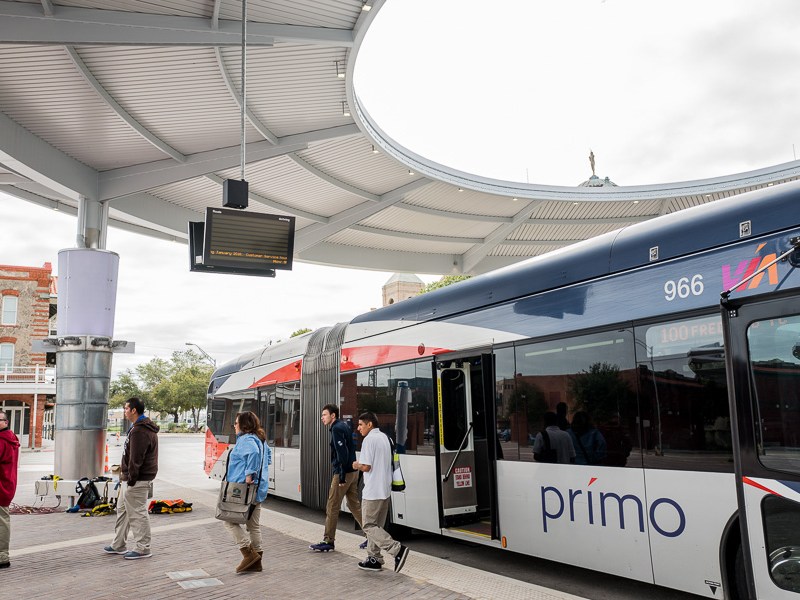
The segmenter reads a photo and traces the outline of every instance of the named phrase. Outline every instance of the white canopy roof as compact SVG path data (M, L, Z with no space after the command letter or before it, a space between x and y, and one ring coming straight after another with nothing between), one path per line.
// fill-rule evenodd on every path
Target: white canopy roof
M713 179L635 187L561 187L498 181L460 172L418 156L386 136L361 105L352 86L353 68L362 40L385 0L353 0L248 0L247 69L247 176L250 186L250 211L296 215L295 261L395 271L437 273L480 273L636 222L754 189L799 178L800 161ZM109 202L111 224L154 236L187 240L187 221L202 221L205 206L221 206L223 180L240 178L240 0L0 0L0 190L39 204L75 209L80 196Z

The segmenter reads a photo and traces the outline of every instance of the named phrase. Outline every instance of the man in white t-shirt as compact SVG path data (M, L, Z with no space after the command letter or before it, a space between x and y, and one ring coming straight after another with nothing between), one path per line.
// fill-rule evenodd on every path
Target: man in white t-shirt
M362 492L362 527L368 541L367 549L368 555L367 559L358 563L358 567L362 570L376 572L382 570L384 560L381 554L382 549L394 557L394 571L399 572L405 564L409 551L407 547L396 541L383 529L390 504L392 476L392 458L391 447L388 437L380 430L376 415L371 412L365 412L358 417L358 430L363 438L360 456L353 464L353 468L364 473L364 486Z

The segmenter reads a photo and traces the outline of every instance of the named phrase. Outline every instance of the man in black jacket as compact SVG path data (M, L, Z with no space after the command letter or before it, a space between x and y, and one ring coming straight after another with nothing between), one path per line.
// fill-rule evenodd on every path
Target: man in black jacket
M309 549L320 552L327 552L335 549L335 537L339 514L343 498L347 499L348 508L357 522L361 525L361 504L358 491L358 473L352 467L356 457L352 430L346 423L338 419L339 413L339 408L331 403L323 407L321 414L321 421L330 431L331 460L333 472L326 508L326 520L324 537L321 543L309 545Z
M117 506L117 515L114 540L111 545L105 547L104 551L109 554L123 554L125 559L137 559L150 557L151 532L147 507L147 502L151 483L155 479L158 468L158 435L159 427L144 415L144 405L141 399L132 396L124 404L124 415L132 424L128 432L124 446L121 464L120 485ZM129 531L132 531L136 546L135 550L127 551L126 546Z

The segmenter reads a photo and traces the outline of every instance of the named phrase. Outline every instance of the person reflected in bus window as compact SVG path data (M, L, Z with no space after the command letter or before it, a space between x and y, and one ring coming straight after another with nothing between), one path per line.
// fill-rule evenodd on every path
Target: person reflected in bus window
M622 426L618 415L614 415L608 422L600 424L600 430L606 442L606 456L604 464L608 466L618 466L622 467L626 466L629 457L632 449L632 443L629 435Z
M570 434L558 428L558 417L555 412L549 411L544 414L544 429L536 435L533 446L534 460L538 462L568 464L575 463L575 451Z
M598 429L593 424L589 414L585 411L579 411L574 415L571 428L569 430L572 440L574 449L576 454L575 463L581 465L599 465L604 464L607 454L607 447L605 439Z
M570 423L567 417L568 408L566 402L559 402L556 406L556 412L558 419L557 425L562 431L566 431L570 429Z
M351 428L345 421L339 420L339 408L332 404L326 404L321 411L321 420L323 425L329 429L330 435L330 458L333 470L326 506L326 518L324 536L321 542L309 545L309 549L318 552L328 552L335 549L335 537L342 500L346 498L348 508L358 524L362 527L361 514L361 504L358 488L358 471L353 468L353 464L356 460L356 449Z

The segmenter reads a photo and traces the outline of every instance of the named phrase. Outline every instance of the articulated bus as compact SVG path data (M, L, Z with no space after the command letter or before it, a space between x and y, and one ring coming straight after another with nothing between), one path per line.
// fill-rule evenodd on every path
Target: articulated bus
M273 494L323 509L330 479L328 436L319 419L322 405L336 403L351 426L362 411L376 412L383 430L397 441L407 488L392 494L392 524L639 580L712 598L800 600L800 184L794 181L663 216L358 316L353 319L245 355L219 368L210 381L205 469L210 476L218 475L228 444L234 443L233 419L237 412L250 409L262 417L274 455L269 484ZM604 451L591 455L576 448L576 464L553 464L534 461L532 446L546 412L566 408L566 421L591 422L604 443Z

